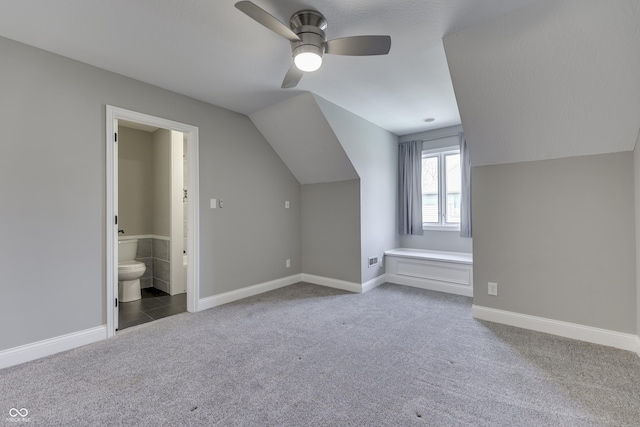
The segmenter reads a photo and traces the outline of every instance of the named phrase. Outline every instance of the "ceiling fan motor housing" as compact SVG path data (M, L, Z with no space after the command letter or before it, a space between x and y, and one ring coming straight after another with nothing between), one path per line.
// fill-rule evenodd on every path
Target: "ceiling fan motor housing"
M292 53L294 57L303 52L311 52L323 57L325 50L326 35L324 31L327 26L327 22L323 15L316 11L308 10L304 10L293 15L290 20L290 26L293 32L297 34L301 41L291 41Z

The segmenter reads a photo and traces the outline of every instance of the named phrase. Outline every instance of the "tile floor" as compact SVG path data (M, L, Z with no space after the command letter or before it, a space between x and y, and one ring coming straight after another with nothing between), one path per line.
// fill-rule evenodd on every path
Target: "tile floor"
M135 301L124 303L120 303L119 309L118 330L122 330L130 327L145 323L165 317L181 313L186 311L186 293L176 295L172 296L156 288L141 288L142 299Z

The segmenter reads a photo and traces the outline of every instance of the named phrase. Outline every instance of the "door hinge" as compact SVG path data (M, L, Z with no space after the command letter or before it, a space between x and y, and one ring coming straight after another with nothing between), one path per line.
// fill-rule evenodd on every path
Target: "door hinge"
M114 142L117 142L117 135L119 134L115 133L114 134Z
M117 226L118 222L118 217L116 214L115 219L115 223Z
M115 302L115 307L118 307L118 300L116 297Z

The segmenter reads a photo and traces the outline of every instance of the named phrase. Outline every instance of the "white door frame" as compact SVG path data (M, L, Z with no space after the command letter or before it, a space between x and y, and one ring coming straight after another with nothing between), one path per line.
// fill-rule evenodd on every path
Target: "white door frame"
M118 308L116 304L118 286L117 277L117 254L118 226L115 221L118 214L118 193L117 189L118 165L116 133L119 119L182 132L187 140L188 176L189 201L187 209L188 230L187 235L187 312L198 312L199 290L199 214L198 210L199 202L199 174L198 170L199 162L199 131L198 127L108 105L106 105L106 112L106 290L107 338L115 335L118 319Z

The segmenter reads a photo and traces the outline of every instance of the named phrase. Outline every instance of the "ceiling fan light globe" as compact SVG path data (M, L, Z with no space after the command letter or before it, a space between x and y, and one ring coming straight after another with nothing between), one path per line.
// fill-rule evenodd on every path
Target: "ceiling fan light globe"
M314 52L310 52L301 52L295 55L294 60L296 67L302 71L307 72L311 72L315 71L321 67L322 61L322 56L321 56Z

